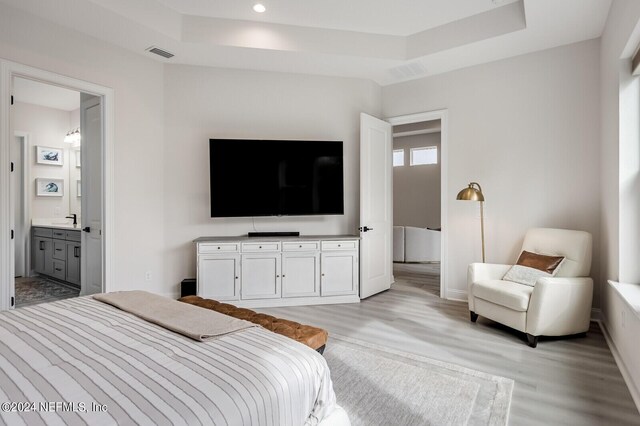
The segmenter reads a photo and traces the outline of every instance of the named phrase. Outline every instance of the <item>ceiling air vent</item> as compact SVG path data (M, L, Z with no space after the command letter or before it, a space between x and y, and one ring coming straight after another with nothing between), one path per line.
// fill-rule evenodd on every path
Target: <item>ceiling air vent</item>
M166 58L171 58L176 55L171 53L157 47L153 46L150 47L146 49L146 51Z
M414 62L394 67L389 70L394 79L398 80L402 80L414 78L425 75L427 71L426 67L422 63L418 62Z

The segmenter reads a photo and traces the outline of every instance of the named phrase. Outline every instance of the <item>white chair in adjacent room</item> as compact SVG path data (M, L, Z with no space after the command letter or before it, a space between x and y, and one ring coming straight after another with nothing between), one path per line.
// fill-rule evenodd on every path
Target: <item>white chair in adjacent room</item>
M523 251L552 256L561 256L565 258L557 269L555 276L538 278L533 287L502 279L513 265L474 263L468 266L468 299L471 321L475 322L480 315L525 333L530 347L536 347L539 336L562 336L586 333L589 328L591 312L593 288L593 280L589 277L591 265L592 249L592 236L588 232L557 229L538 228L529 230L526 234L522 248Z
M441 232L439 231L409 226L405 226L405 262L441 262Z
M393 226L393 262L405 262L405 226Z

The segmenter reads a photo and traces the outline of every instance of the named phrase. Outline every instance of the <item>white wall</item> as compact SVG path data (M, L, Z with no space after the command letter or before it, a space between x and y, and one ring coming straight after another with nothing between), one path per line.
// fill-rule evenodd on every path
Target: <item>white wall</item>
M395 137L393 143L394 149L405 149L405 166L394 167L393 176L393 211L394 225L439 228L441 224L441 168L440 161L441 155L440 132L428 134L399 137ZM438 152L438 164L410 166L410 148L427 147L436 145Z
M69 201L70 197L69 174L71 160L69 146L62 141L70 128L70 112L26 103L16 102L12 110L13 127L15 131L29 133L29 146L27 151L29 171L29 180L26 184L30 205L30 219L63 218L69 214ZM52 178L64 180L63 197L44 197L36 195L36 178ZM39 164L36 161L36 146L52 147L61 149L63 153L63 166Z
M244 235L253 230L253 222L250 218L210 219L208 139L213 138L310 139L344 141L345 214L341 216L326 216L263 218L255 218L255 228L259 231L286 230L299 231L303 234L334 234L355 233L359 218L359 112L379 115L381 94L379 86L364 80L236 70L217 69L189 66L172 65L166 67L164 96L168 101L165 106L165 157L163 186L166 196L164 209L165 229L165 276L171 289L178 291L178 284L182 279L195 276L194 238L211 235Z
M592 40L464 69L420 80L390 86L383 88L383 112L386 117L442 109L449 109L448 212L448 270L450 297L465 297L467 264L481 260L479 209L476 203L455 201L456 193L473 180L482 185L485 196L487 262L515 263L526 229L533 227L553 227L586 230L594 236L594 259L591 276L599 278L599 154L599 41ZM596 286L595 304L598 305L600 286Z
M637 27L640 17L640 2L633 0L615 0L612 5L601 41L600 71L601 113L601 235L602 245L600 282L603 286L602 305L604 323L621 360L621 370L626 371L629 386L637 403L640 407L640 347L637 342L640 319L614 288L607 284L607 279L625 281L640 284L638 272L638 259L640 255L637 245L638 218L640 197L639 190L637 138L634 143L629 143L629 136L635 132L637 137L638 115L628 116L629 110L638 112L638 79L629 79L629 56L638 44ZM630 38L635 32L635 41L629 46ZM635 177L633 171L635 162Z
M68 30L5 5L0 5L0 57L6 59L109 87L115 91L115 230L113 290L146 289L162 293L167 291L163 275L164 239L163 204L165 193L162 189L164 167L163 140L163 66L159 63L76 32ZM152 281L144 282L145 271L152 271Z

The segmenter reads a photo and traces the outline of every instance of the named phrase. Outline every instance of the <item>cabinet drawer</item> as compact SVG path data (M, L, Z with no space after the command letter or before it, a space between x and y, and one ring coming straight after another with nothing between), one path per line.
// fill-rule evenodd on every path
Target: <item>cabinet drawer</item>
M271 252L280 251L280 242L263 242L259 243L242 243L242 252L262 252L269 251Z
M48 228L42 228L34 227L33 230L33 235L39 237L52 238L53 234L52 229Z
M329 250L353 250L357 249L357 241L322 241L322 251Z
M66 235L66 231L62 230L53 229L52 231L53 233L53 238L60 239L65 239Z
M66 243L67 242L54 240L53 243L53 258L56 259L63 261L66 260Z
M209 254L225 252L239 252L239 247L238 243L202 243L198 245L198 252L202 254Z
M66 235L65 236L66 240L71 241L80 242L81 240L81 236L80 231L66 231Z
M315 251L319 249L319 241L301 241L299 242L284 242L282 246L282 251Z
M63 280L67 279L66 278L66 265L64 261L54 260L53 263L53 274L52 272L53 277Z

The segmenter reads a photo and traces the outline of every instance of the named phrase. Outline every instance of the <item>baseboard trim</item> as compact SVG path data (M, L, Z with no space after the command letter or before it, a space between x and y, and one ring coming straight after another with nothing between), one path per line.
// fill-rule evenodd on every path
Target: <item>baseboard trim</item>
M600 322L603 320L603 317L601 309L597 308L592 308L591 313L591 321Z
M181 297L179 292L163 292L161 293L156 293L159 295L168 298L176 300Z
M448 289L447 292L446 299L448 300L461 301L467 301L468 299L467 295L467 291L463 290L455 289Z
M640 411L640 390L634 381L627 368L611 336L608 331L605 320L596 320L600 326L606 342L610 350L627 386L638 411Z

